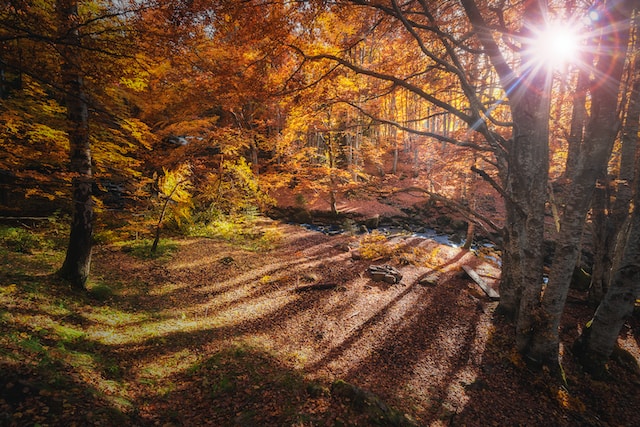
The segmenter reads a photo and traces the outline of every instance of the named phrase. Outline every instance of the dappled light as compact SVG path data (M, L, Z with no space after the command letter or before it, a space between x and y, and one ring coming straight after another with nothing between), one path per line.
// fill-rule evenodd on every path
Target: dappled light
M399 285L373 281L366 271L369 261L353 259L351 251L343 251L344 245L368 240L349 235L331 237L297 227L280 225L284 237L278 249L257 254L211 239L191 239L181 242L171 259L142 262L124 251L104 247L95 254L95 271L114 288L111 298L96 306L66 302L63 296L46 295L41 287L31 303L33 313L14 311L10 320L23 330L24 339L3 338L9 353L31 341L31 357L62 365L72 379L93 388L115 410L128 414L135 408L141 422L152 424L193 395L200 396L202 384L194 384L195 391L182 395L188 381L207 381L225 399L242 398L235 387L249 372L217 373L205 367L212 356L236 347L265 353L274 363L304 381L326 383L342 379L367 388L418 421L426 424L476 411L475 392L485 386L487 370L497 369L486 364L497 355L487 348L495 338L494 315L495 306L474 283L460 276L459 264L472 265L487 281L496 281L498 272L492 260L483 260L473 252L406 235L394 237L387 243L397 251L413 254L415 263L400 267L404 277ZM325 417L336 409L336 403L320 392L305 405L311 416ZM3 288L3 295L23 295L22 283ZM198 414L182 414L197 419L207 413L217 418L215 407L206 410L200 407ZM315 291L305 285L335 283L337 287ZM434 285L422 285L417 282L423 276L438 277ZM232 361L227 357L211 366L223 367ZM246 413L247 418L266 416ZM167 399L179 399L167 407ZM213 377L200 377L202 371ZM59 343L51 347L46 342Z
M640 372L640 155L640 2L624 0L561 1L397 0L287 1L242 0L180 1L20 0L0 5L0 426L396 426L613 426L638 424Z

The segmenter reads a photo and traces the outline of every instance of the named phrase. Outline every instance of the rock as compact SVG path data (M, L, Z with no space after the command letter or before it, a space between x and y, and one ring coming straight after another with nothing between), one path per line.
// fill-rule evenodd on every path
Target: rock
M376 213L373 217L369 218L364 221L364 225L369 229L377 229L379 226L380 219L380 215Z
M230 265L234 263L235 261L233 257L229 256L226 256L219 259L219 263L220 263L224 265Z
M391 266L387 265L371 265L368 270L372 277L373 281L383 281L390 284L394 284L399 283L402 279L402 274L398 270Z
M419 277L418 282L420 285L427 286L434 286L437 284L438 276L435 274L431 273L427 273Z
M467 221L455 219L457 220L452 220L450 224L451 228L456 231L463 231L467 229L468 223L466 222Z
M339 243L333 246L335 248L343 252L350 252L352 248L350 247L349 243L346 243L342 242L344 243Z
M361 388L341 380L335 380L331 386L331 395L343 401L354 409L364 414L367 418L367 425L393 426L402 427L413 427L418 425L405 414L390 407L377 396L370 392Z

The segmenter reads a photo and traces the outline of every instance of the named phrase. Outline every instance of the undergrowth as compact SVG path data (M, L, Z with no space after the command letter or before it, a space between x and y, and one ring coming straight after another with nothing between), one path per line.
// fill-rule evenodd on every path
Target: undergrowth
M349 399L333 393L330 385L305 379L302 373L279 360L275 354L240 339L236 344L216 352L202 352L190 337L189 327L200 326L185 316L175 317L171 307L141 306L138 298L148 295L150 284L125 283L92 276L87 286L88 293L73 292L53 274L64 258L64 249L48 244L46 233L36 235L4 228L0 234L4 242L13 239L22 244L3 247L0 255L0 425L160 425L217 422L221 425L331 425L334 419L355 420L364 425L380 422L358 408L349 406ZM282 237L275 228L259 230L258 223L243 223L246 229L235 223L222 222L216 227L218 235L231 241L271 246ZM147 257L147 242L137 242L124 251L126 256ZM177 242L163 240L167 252L176 248ZM211 417L210 405L216 405L215 420L201 417ZM119 269L116 264L99 272L109 277L109 269ZM162 305L170 300L163 297L158 300ZM180 402L180 410L176 410L173 402ZM174 328L170 335L166 328Z
M222 239L251 251L267 251L276 248L282 240L282 233L277 227L264 224L264 219L255 215L246 214L231 216L221 215L207 222L203 222L193 223L186 227L185 234L194 237L205 237Z

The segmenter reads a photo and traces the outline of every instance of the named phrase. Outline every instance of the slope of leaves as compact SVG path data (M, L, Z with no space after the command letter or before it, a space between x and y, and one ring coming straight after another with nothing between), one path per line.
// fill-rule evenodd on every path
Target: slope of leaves
M405 278L395 286L373 281L365 274L370 261L353 259L345 249L360 244L359 236L330 237L295 227L262 222L262 227L279 229L282 237L274 247L255 252L216 239L191 239L176 241L178 248L171 258L141 259L117 246L97 246L94 258L95 274L88 296L71 293L50 274L62 257L48 245L32 245L31 254L1 249L0 290L0 402L3 425L305 425L548 425L550 419L556 425L632 425L636 419L638 374L629 373L617 359L610 363L615 382L594 382L580 372L567 349L563 352L568 385L545 374L530 372L513 350L510 326L492 313L496 303L489 302L472 282L458 273L461 262L473 266L492 282L496 273L475 254L413 238L390 241L394 249L415 254L411 265L385 259L401 270ZM562 330L563 342L571 342L590 313L587 307L571 303ZM637 317L627 324L619 343L638 358ZM436 278L432 286L418 285L417 278L427 272ZM347 393L338 379L357 386ZM398 409L407 416L399 416L394 410L375 411L370 407Z

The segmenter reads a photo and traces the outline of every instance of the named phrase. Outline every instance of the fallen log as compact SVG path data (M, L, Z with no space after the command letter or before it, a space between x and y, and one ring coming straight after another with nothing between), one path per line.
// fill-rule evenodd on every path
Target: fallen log
M333 289L337 288L338 285L334 283L321 283L317 284L314 284L298 287L295 290L295 292L302 292L318 290L324 290Z
M462 268L466 273L485 293L490 299L495 301L501 299L497 291L496 291L487 283L470 267L466 265L463 265Z

